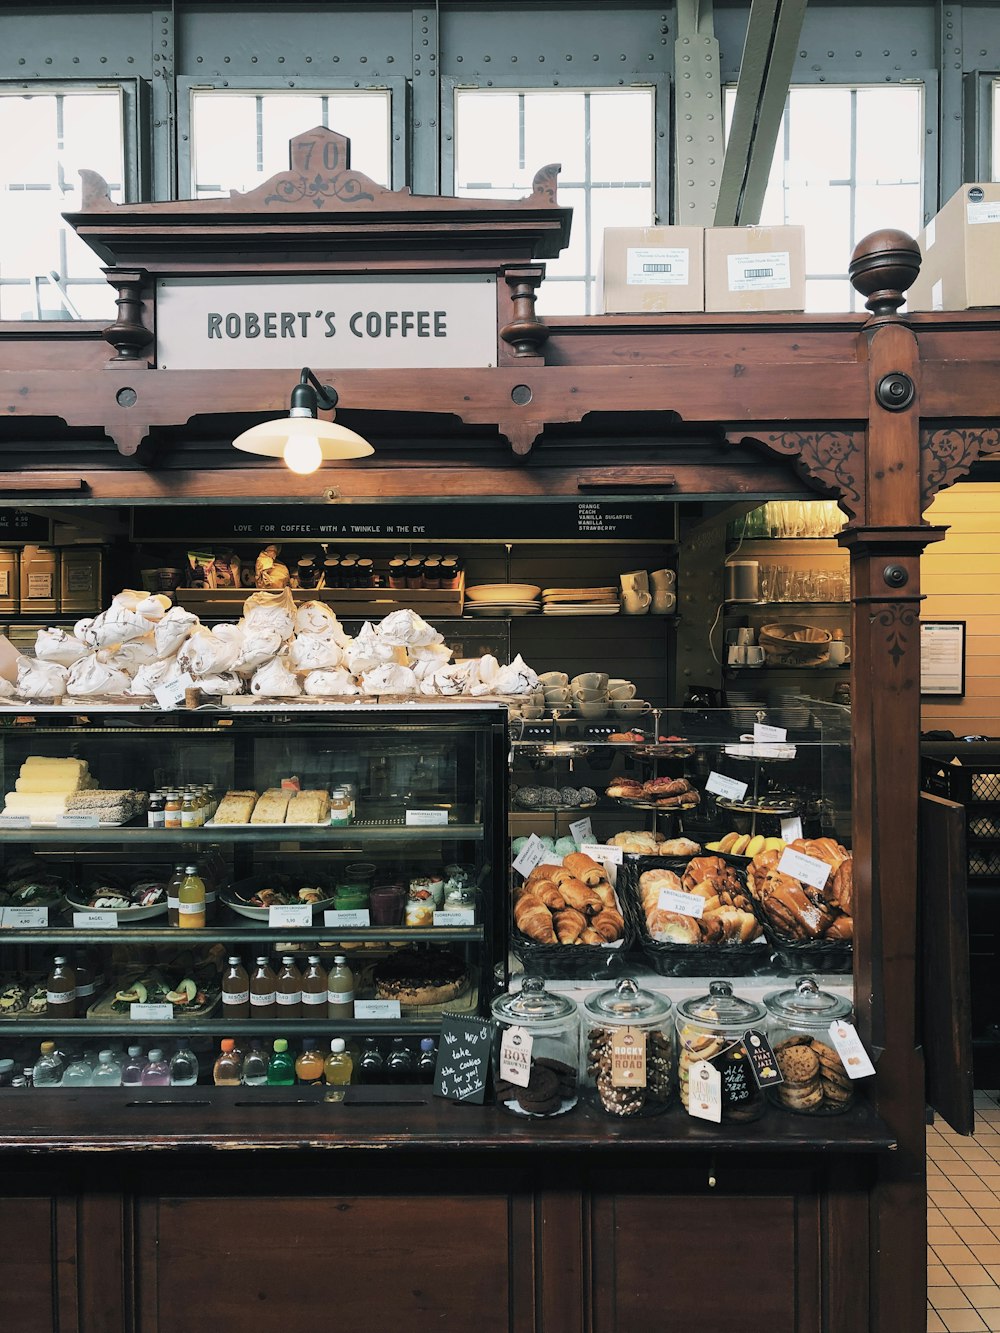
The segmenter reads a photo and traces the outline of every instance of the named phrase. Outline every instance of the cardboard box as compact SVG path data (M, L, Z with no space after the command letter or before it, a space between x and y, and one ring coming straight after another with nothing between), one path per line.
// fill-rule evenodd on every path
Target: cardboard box
M923 258L920 275L907 294L908 310L956 310L1000 306L1000 182L964 183L917 237Z
M602 257L598 273L598 309L603 313L699 312L704 310L703 228L692 226L652 226L644 228L609 228L605 230Z
M805 302L805 249L804 228L800 226L754 226L737 228L716 227L707 229L705 235L705 310L713 312L803 311Z

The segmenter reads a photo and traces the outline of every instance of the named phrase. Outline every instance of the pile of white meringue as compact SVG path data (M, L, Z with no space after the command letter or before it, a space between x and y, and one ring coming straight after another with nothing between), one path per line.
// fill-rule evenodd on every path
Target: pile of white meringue
M42 701L61 698L154 697L156 690L188 676L203 693L212 697L248 693L263 698L380 696L451 696L522 695L538 688L537 674L518 657L504 667L492 656L454 662L441 634L411 609L395 610L375 625L366 621L356 637L349 637L328 605L314 600L296 605L289 589L256 591L247 597L239 624L202 625L196 615L172 604L169 596L125 590L98 617L79 620L70 634L59 628L40 629L37 635L34 655L18 659L16 684L0 679L0 696Z

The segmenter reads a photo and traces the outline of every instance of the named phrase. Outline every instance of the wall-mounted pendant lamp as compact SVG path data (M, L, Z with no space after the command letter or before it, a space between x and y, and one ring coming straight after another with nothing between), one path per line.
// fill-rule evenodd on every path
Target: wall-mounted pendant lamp
M332 386L320 384L309 368L302 368L299 383L292 389L289 416L262 423L247 430L233 440L234 447L250 453L282 458L292 471L304 475L314 472L324 460L357 458L372 454L375 450L363 437L336 422L317 419L318 407L333 411L338 401L338 394Z

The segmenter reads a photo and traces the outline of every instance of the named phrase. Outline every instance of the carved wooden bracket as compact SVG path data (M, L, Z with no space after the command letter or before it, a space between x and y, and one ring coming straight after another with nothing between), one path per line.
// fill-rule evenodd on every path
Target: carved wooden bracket
M515 456L523 458L530 454L536 440L544 428L545 422L537 420L525 421L502 421L498 423L498 430L502 437L507 439Z
M148 276L143 270L126 271L115 269L105 269L107 280L119 290L116 302L118 314L115 322L103 331L103 336L116 350L115 362L140 361L144 356L144 350L153 340L153 332L144 325L142 318L144 310L142 291Z
M926 428L921 431L921 483L922 505L925 510L936 494L968 474L973 464L981 458L1000 453L1000 427L976 428L948 427L934 429Z
M762 432L753 436L739 436L736 442L761 448L779 457L793 461L795 468L812 488L839 501L851 518L860 519L864 517L864 430L785 431Z

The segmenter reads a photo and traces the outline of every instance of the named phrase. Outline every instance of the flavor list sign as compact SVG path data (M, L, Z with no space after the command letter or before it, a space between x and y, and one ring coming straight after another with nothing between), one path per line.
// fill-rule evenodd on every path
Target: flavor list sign
M484 1104L492 1045L493 1025L491 1020L445 1013L442 1018L440 1042L433 1089L434 1095L455 1101Z

